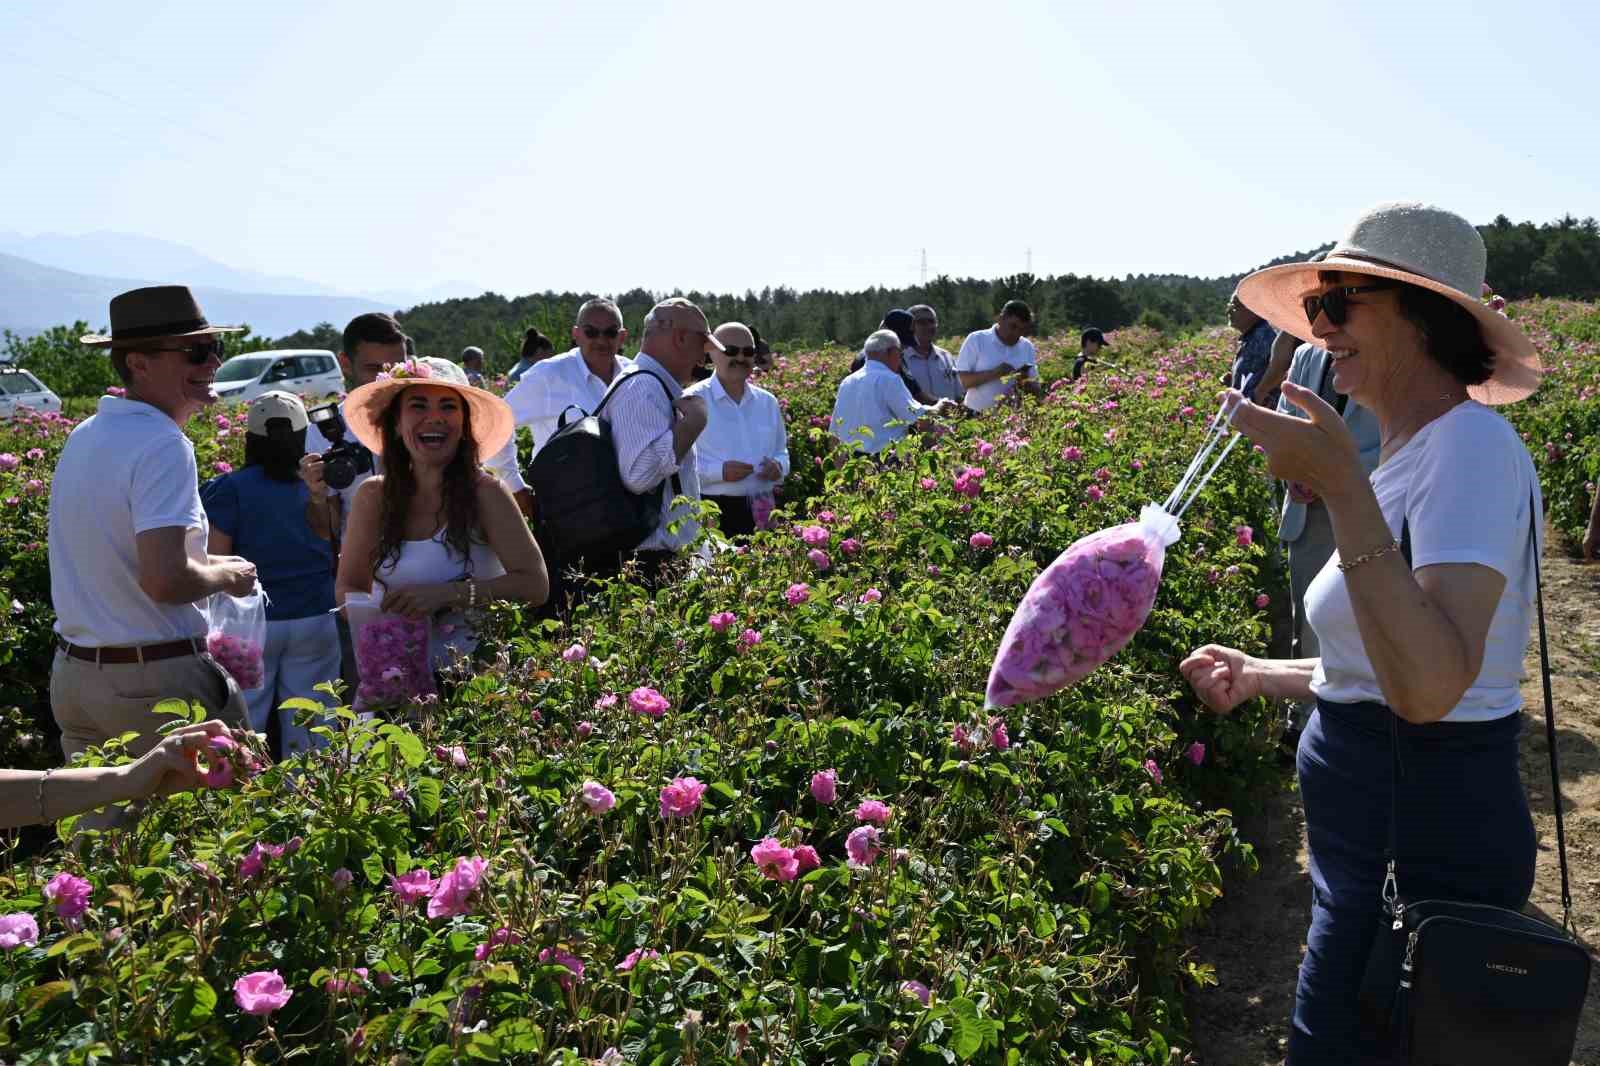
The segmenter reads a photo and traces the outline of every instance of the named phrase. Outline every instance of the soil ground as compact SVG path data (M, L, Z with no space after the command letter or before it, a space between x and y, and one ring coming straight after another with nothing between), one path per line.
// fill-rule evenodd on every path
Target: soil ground
M1230 873L1224 896L1193 943L1195 959L1215 966L1217 986L1191 992L1187 1005L1193 1026L1193 1061L1200 1066L1278 1066L1283 1062L1297 971L1309 914L1310 895L1303 818L1290 776L1282 792L1268 798L1261 810L1241 822L1241 833L1254 845L1260 864L1259 874ZM1592 953L1600 942L1600 565L1578 563L1569 546L1552 534L1543 566L1559 761L1573 904L1573 926ZM1540 842L1536 883L1528 910L1559 923L1561 904L1537 640L1529 642L1521 768ZM1600 1066L1600 976L1596 976L1590 988L1572 1066Z

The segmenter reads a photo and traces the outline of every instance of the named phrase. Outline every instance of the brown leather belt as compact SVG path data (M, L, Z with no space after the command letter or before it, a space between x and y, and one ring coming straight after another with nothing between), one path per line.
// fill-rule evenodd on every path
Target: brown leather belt
M58 639L58 647L70 657L100 664L123 665L164 660L182 656L203 654L206 647L202 638L186 639L154 644L131 646L86 647L74 645Z

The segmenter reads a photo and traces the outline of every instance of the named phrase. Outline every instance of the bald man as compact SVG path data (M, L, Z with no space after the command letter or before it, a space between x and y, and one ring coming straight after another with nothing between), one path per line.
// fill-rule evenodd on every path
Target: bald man
M749 382L757 355L757 342L752 330L741 322L728 322L717 327L713 334L725 350L712 352L713 376L688 388L684 394L703 397L707 410L707 426L696 443L697 468L703 497L716 503L721 513L721 529L727 536L743 536L755 532L752 499L770 495L789 472L790 461L781 409L773 394Z

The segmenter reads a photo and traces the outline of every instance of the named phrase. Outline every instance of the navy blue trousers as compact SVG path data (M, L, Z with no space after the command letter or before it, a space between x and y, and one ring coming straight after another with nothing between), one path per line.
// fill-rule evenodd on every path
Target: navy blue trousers
M1389 1066L1399 1060L1363 1036L1358 1015L1358 991L1379 923L1391 805L1391 711L1380 703L1336 704L1319 701L1298 743L1297 768L1306 822L1313 892L1311 925L1300 970L1287 1059L1289 1066ZM1401 772L1396 807L1399 892L1405 899L1447 898L1521 909L1533 885L1536 840L1518 768L1519 713L1487 722L1416 725L1399 720Z

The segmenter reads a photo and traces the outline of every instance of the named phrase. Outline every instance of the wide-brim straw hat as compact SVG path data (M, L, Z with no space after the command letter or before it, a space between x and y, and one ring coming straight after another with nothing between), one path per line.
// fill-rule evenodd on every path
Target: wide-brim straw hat
M400 392L409 387L423 385L448 387L461 395L469 413L471 431L481 461L496 454L511 440L515 430L515 416L505 400L489 391L470 385L463 370L453 362L441 358L423 357L390 366L375 380L352 391L344 402L345 419L352 435L375 454L383 453L382 416Z
M1326 270L1382 278L1415 286L1444 296L1472 313L1494 358L1493 374L1487 382L1467 387L1470 398L1489 405L1502 405L1526 398L1538 388L1543 370L1532 340L1510 319L1481 300L1486 271L1486 250L1481 235L1469 221L1451 212L1419 203L1391 202L1378 205L1363 213L1321 262L1283 264L1254 272L1239 283L1238 298L1247 308L1277 328L1297 337L1314 338L1302 299L1324 287L1318 275Z
M209 324L190 288L179 285L145 287L122 293L112 298L109 306L111 334L84 334L79 341L87 346L131 349L152 345L160 341L208 336L242 331L245 327Z

